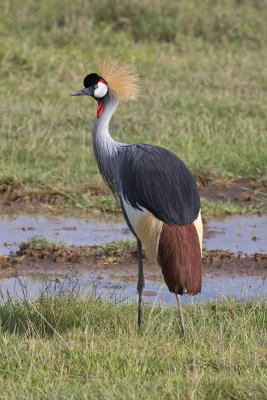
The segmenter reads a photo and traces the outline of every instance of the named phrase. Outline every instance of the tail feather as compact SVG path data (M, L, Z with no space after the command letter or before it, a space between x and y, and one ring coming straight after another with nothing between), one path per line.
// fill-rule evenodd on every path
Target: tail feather
M179 226L178 225L170 226L164 223L162 229L159 241L158 254L158 261L162 269L165 281L170 291L174 293L181 294L186 290L188 294L194 295L201 292L202 279L201 264L201 252L199 240L196 228L194 224Z

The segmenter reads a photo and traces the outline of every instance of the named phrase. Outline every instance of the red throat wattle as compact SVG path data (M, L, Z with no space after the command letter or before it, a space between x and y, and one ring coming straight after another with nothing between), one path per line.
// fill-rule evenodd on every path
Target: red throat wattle
M104 109L104 101L101 99L99 102L98 108L97 111L97 118L99 118L101 116Z

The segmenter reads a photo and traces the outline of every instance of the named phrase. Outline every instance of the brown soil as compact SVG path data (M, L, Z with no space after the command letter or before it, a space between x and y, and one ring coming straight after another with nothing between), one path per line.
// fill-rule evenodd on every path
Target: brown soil
M12 269L12 271L21 267L21 265L22 259L18 257L12 257L0 255L0 276L1 274L1 270L10 269Z
M200 193L201 196L213 201L220 201L225 202L229 201L241 205L259 205L264 201L266 201L266 195L264 195L266 188L260 185L251 179L244 179L236 180L226 179L214 180L210 182L206 180L201 179L198 184ZM35 192L31 192L26 194L23 192L14 191L3 184L0 193L0 210L4 211L13 207L14 207L23 211L26 204L28 209L32 208L34 211L42 205L45 205L51 207L61 202L66 196L63 192L51 191L41 193ZM109 194L109 190L104 187L97 188L94 187L88 188L87 193L92 196Z
M234 204L245 205L257 205L262 202L266 201L266 188L262 186L256 185L254 180L250 179L234 180L226 179L224 180L214 180L210 185L206 182L201 182L199 185L199 191L201 196L213 201L217 201L226 202L230 201Z
M228 274L241 274L254 275L258 276L267 277L267 254L256 253L251 256L241 252L238 253L238 256L235 256L233 252L222 250L215 250L211 251L203 251L203 272L208 273L213 273L220 274L221 271Z
M39 205L43 204L51 206L55 205L61 202L67 197L67 194L62 191L49 190L44 192L37 192L35 191L26 193L22 191L21 192L13 189L13 188L4 182L1 186L0 195L0 207L9 207L15 204L19 207L20 206L24 207L25 205L34 207L38 207ZM95 188L97 187L91 187L86 189L85 193L91 196L95 196L104 195L110 194L109 190L105 187Z
M74 270L78 271L91 269L93 274L105 274L108 269L110 277L115 276L121 280L132 278L135 282L137 274L136 251L134 248L120 249L107 249L101 254L99 247L67 247L57 246L53 244L45 245L36 245L32 243L21 246L18 252L8 257L4 256L0 256L0 279L12 276L16 276L28 273L48 273L54 275L62 274L68 276L70 272ZM237 257L231 252L220 250L213 251L204 251L203 256L203 273L216 276L229 275L233 276L250 275L263 277L267 277L267 254L256 253L252 257L240 252ZM160 267L151 265L144 259L146 274L147 278L151 280L160 279L161 275Z

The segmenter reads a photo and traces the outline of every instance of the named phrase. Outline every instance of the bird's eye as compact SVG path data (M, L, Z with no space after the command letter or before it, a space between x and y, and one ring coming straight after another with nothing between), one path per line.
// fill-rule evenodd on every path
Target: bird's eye
M94 87L94 89L97 89L98 88L98 84L95 84Z

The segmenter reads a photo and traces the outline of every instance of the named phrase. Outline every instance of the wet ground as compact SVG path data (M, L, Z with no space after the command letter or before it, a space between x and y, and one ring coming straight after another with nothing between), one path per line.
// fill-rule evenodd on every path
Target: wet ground
M133 299L136 295L137 268L135 259L136 255L133 249L112 249L105 253L96 255L93 248L89 246L132 237L124 222L119 218L113 219L109 216L99 219L88 220L51 215L40 215L28 214L19 212L0 215L0 253L14 257L1 257L0 266L1 291L6 299L7 294L21 296L26 293L36 298L42 289L48 288L57 291L74 285L86 293L92 290L98 295L122 299ZM267 292L265 281L267 273L267 245L266 230L267 216L254 214L223 219L212 219L205 224L204 247L209 251L204 251L203 264L203 285L202 294L194 297L194 300L213 299L230 295L235 297L250 296L266 296ZM160 268L145 263L146 283L145 300L151 302L164 301L171 305L175 297L167 291ZM35 247L30 245L20 247L20 251L16 254L22 241L32 238L33 235L41 235L59 243L61 241L74 247L63 247L59 244ZM193 301L189 296L183 296L183 302Z
M2 293L6 298L8 292L12 296L38 296L41 290L59 291L75 287L85 292L94 290L98 295L121 299L136 297L137 266L133 249L124 250L113 248L95 257L93 249L89 246L132 237L123 220L105 215L99 219L76 218L64 215L37 215L41 203L51 208L62 199L61 193L29 193L25 195L7 190L0 195L0 254L7 255L0 257L0 285ZM196 300L214 298L230 295L235 297L250 296L266 296L266 286L265 281L267 268L266 213L222 219L210 219L205 225L204 246L208 251L204 251L203 264L203 285L202 294L193 298ZM236 181L228 180L199 183L200 195L211 200L228 201L241 205L252 205L260 210L266 199L265 190L249 179ZM146 283L145 300L152 302L165 301L172 304L174 296L168 292L164 283L160 268L145 263ZM21 242L31 239L33 235L43 236L57 242L63 242L77 247L63 248L59 245L19 249ZM193 301L189 296L183 296L183 302ZM102 192L96 191L95 194L106 194L106 189Z

